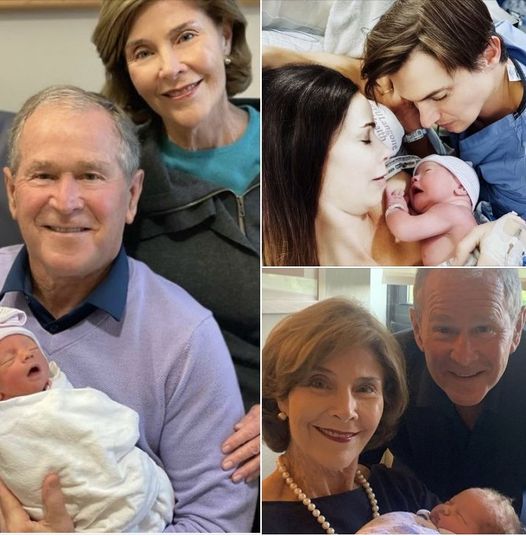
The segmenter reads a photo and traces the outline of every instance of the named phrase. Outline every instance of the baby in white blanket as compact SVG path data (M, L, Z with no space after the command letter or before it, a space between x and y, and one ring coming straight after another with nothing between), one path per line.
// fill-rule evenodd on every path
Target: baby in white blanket
M509 498L492 489L486 488L469 488L459 493L444 503L436 505L431 512L427 510L420 510L415 514L408 512L392 512L379 516L362 527L356 534L515 534L522 533L521 524Z
M58 474L68 510L77 532L161 532L172 519L174 504L174 494L168 476L146 453L134 446L139 438L138 415L134 410L113 401L102 392L90 388L74 389L54 362L49 363L39 343L31 332L23 327L26 320L25 312L0 306L0 478L17 497L33 520L42 520L41 486L45 476L51 472Z

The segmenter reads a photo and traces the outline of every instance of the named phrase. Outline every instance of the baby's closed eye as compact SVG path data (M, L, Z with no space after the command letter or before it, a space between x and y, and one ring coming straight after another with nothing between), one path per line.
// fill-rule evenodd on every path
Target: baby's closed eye
M14 359L15 359L14 356L6 356L8 357L0 358L0 368L4 367L6 368L13 363Z

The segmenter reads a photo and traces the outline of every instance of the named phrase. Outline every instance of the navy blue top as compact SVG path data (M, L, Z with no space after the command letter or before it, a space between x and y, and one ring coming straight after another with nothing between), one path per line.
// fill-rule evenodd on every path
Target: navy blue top
M463 422L451 401L432 379L427 370L424 356L415 343L413 332L407 331L396 334L406 359L410 398L409 405L400 422L397 434L388 446L395 456L395 460L401 461L444 501L462 490L471 487L491 487L512 498L515 509L520 515L526 484L526 342L524 337L515 353L510 356L506 370L497 384L485 397L482 412L471 431ZM377 459L367 453L363 459L370 461Z
M29 263L27 250L25 245L18 254L9 272L4 285L0 292L0 301L7 292L19 292L23 293L30 308L38 321L45 330L52 334L61 332L80 322L96 309L100 309L111 315L115 320L120 321L123 314L126 302L129 276L128 258L122 246L110 270L104 279L86 298L79 306L60 318L56 320L34 296L31 279L29 272Z
M423 508L431 510L439 501L437 497L423 486L418 480L393 469L389 469L382 465L372 465L371 474L368 480L376 496L381 514L396 511L404 511L415 512L419 509ZM370 502L363 488L359 488L339 494L312 499L337 533L354 533L372 519L372 511ZM325 533L321 526L300 501L262 501L262 532L268 534L308 534Z

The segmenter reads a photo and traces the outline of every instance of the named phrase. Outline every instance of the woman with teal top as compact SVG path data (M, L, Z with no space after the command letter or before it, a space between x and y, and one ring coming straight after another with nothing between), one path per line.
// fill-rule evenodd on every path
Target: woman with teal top
M125 231L125 247L130 255L146 263L155 271L178 284L214 313L232 356L248 413L221 447L225 456L222 463L225 470L236 468L230 477L235 481L255 479L259 472L259 170L259 112L247 102L231 101L232 97L247 88L251 80L251 55L245 38L246 20L234 0L103 0L93 39L106 70L106 83L103 93L125 109L137 124L143 149L141 166L145 172L145 182L135 223Z

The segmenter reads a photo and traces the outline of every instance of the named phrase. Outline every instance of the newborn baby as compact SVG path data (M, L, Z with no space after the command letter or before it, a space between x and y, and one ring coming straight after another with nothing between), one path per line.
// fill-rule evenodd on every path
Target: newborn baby
M492 489L484 488L469 488L456 495L448 501L438 505L430 512L426 510L420 510L415 514L408 512L393 512L382 515L367 524L359 530L357 534L502 534L516 534L521 532L521 523L511 503L510 499Z
M139 434L138 414L129 408L113 401L102 392L90 388L74 389L55 363L49 363L33 333L23 327L27 318L23 311L0 306L0 461L0 478L18 498L32 519L42 520L41 486L45 476L53 471L59 475L67 509L77 532L162 532L173 516L174 496L172 487L167 475L146 453L135 447Z
M420 241L423 265L438 265L453 257L456 246L477 224L473 215L480 189L478 178L472 167L467 163L455 157L432 155L421 160L415 168L409 191L410 212L402 190L387 191L387 207L385 215L387 225L394 236L401 241Z

